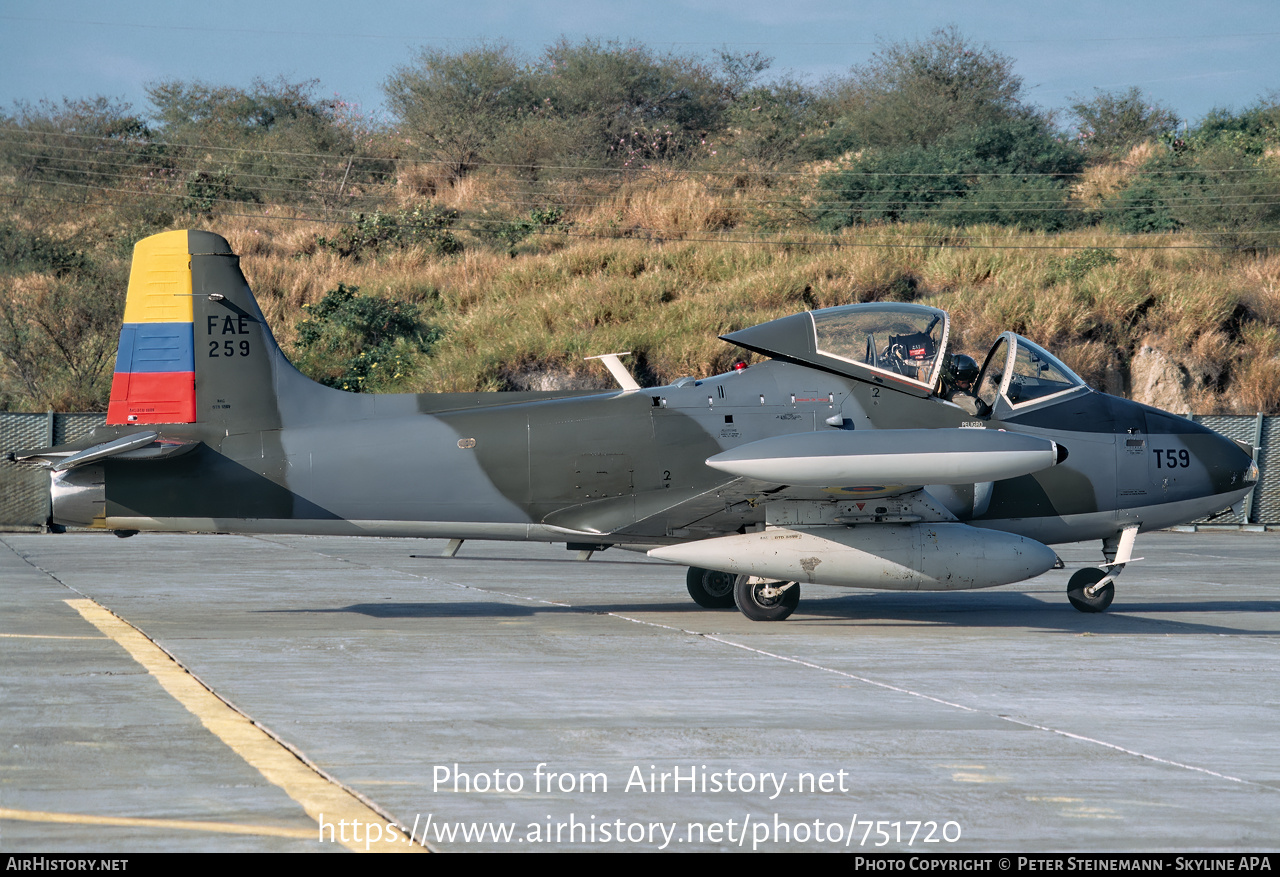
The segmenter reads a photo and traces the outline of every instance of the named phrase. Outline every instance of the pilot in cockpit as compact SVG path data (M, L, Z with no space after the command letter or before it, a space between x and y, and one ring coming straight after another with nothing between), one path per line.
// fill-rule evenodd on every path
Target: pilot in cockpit
M939 395L944 399L955 403L967 412L976 416L980 411L980 403L973 391L974 384L980 372L980 368L974 359L964 354L953 354L943 373Z

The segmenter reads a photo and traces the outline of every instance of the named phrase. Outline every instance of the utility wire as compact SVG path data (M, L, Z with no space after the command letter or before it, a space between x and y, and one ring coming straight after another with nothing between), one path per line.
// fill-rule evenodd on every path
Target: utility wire
M456 163L448 160L416 157L303 152L244 147L232 147L177 141L134 140L58 131L33 131L10 128L0 130L0 139L11 137L16 133L19 137L60 137L121 145L132 144L149 147L159 146L227 153L259 155L264 157L279 156L362 161L449 167ZM568 171L574 173L630 176L643 175L667 175L740 177L744 175L764 177L815 177L815 171L789 171L741 168L737 169L645 167L641 168L586 165L507 163L477 160L466 162L471 169L509 169L523 171ZM1048 178L1070 179L1080 177L1078 172L964 172L960 171L872 172L851 169L841 170L834 159L836 166L822 173L880 177L938 177L942 176ZM1224 175L1258 173L1274 173L1273 169L1265 167L1214 168L1211 173ZM1136 170L1129 173L1133 176L1166 176L1183 174L1199 169L1183 168L1162 170Z
M608 240L641 240L654 243L715 243L794 247L812 246L859 249L963 249L986 250L1098 250L1099 244L987 244L961 240L967 233L963 228L936 236L904 235L915 242L848 240L848 234L798 238L780 235L747 237L670 235L662 230L636 226L619 229L591 229L574 226L531 229L530 235ZM229 217L336 225L357 225L357 220L310 216L271 215L260 212L220 210L206 218ZM1164 244L1106 244L1105 249L1132 250L1213 250L1232 251L1239 248L1223 244L1168 243ZM1197 237L1229 236L1247 233L1273 235L1280 234L1280 228L1230 232L1194 232ZM29 196L30 201L85 206L82 200ZM1108 237L1135 238L1151 238L1154 234L1108 233ZM442 228L438 231L490 231L463 226ZM24 197L0 193L0 197L21 201ZM275 208L293 210L288 205L263 205L267 209ZM395 228L414 230L415 225L391 224ZM883 233L887 227L874 227L875 232Z

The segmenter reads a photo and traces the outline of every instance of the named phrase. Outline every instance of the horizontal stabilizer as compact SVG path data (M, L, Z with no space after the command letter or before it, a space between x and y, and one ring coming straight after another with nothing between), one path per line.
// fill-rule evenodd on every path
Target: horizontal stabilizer
M105 442L90 444L85 442L40 449L15 451L9 456L14 462L39 465L57 472L64 472L111 457L124 460L139 461L151 461L172 458L188 452L201 443L190 441L178 441L163 439L154 430L122 436Z
M1065 458L1065 452L1050 440L1017 433L983 429L900 429L886 430L816 432L774 437L752 442L706 459L707 465L729 473L778 484L829 487L875 484L968 484L1001 480L1041 471Z

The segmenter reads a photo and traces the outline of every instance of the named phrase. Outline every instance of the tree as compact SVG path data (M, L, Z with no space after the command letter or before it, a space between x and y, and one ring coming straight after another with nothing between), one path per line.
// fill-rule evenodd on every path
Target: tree
M527 65L505 44L487 44L454 54L437 49L423 49L415 64L398 68L383 86L391 110L399 118L402 130L428 160L440 162L451 179L461 178L482 162L492 159L494 145L521 116L533 111L536 104Z
M1079 141L1091 158L1112 159L1126 154L1135 146L1152 139L1159 139L1174 132L1180 121L1173 111L1154 102L1135 86L1123 92L1097 91L1093 99L1088 101L1079 100L1071 106L1071 114L1075 121Z
M1258 156L1280 144L1280 93L1271 93L1253 106L1238 112L1229 109L1215 108L1208 113L1197 128L1187 134L1186 145L1193 151L1211 147L1226 147L1242 153Z
M198 212L209 212L226 202L295 202L332 197L342 184L381 177L390 170L380 162L364 160L349 163L357 150L356 133L341 114L338 101L316 98L317 81L292 82L281 78L270 81L255 79L250 89L176 80L161 81L147 88L157 122L175 166L180 170L187 193L183 205Z
M755 86L737 95L725 113L725 133L719 136L724 142L723 154L727 160L740 159L750 168L768 170L791 166L819 156L820 142L824 129L821 124L821 103L813 88L792 79L785 78L774 82Z
M761 59L722 64L727 72L720 77L708 66L692 58L675 55L656 55L642 45L588 40L575 44L562 40L547 49L536 68L538 95L558 117L576 120L585 156L616 165L633 166L639 162L668 159L699 152L706 135L719 128L731 85L747 82Z
M929 146L952 131L1015 118L1025 118L1039 114L1022 103L1023 80L1013 72L1013 59L984 46L975 46L954 27L936 30L926 41L893 44L879 49L866 66L853 68L849 78L827 84L837 114L831 140L836 151L874 147Z
M20 182L56 181L109 188L119 188L122 178L153 161L155 150L149 146L153 132L129 104L99 96L80 100L63 99L60 103L44 100L35 104L18 103L12 116L0 116L0 160L11 168Z
M1269 153L1280 141L1280 106L1272 96L1240 112L1215 108L1197 126L1151 158L1126 187L1106 202L1106 223L1128 232L1159 231L1184 229L1204 235L1211 243L1251 252L1274 247L1280 228L1280 173Z

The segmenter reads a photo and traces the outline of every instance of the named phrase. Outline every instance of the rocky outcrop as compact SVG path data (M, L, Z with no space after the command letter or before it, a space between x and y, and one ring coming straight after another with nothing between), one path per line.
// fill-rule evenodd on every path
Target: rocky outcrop
M1186 367L1176 361L1162 350L1144 342L1135 353L1130 362L1130 396L1133 400L1175 413L1186 413L1192 410L1191 397L1192 377Z

